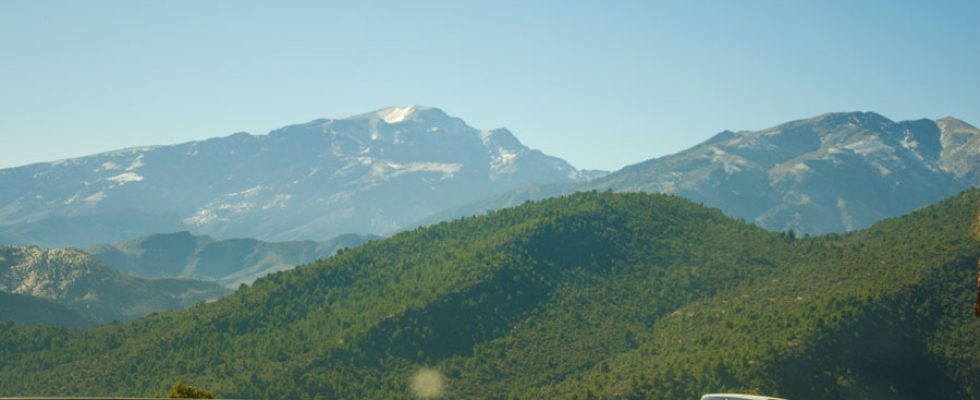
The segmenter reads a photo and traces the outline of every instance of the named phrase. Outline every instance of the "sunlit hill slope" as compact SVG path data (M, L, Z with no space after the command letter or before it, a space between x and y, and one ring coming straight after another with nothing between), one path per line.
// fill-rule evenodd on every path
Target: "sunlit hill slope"
M580 193L407 232L346 251L324 261L268 276L217 302L122 324L79 330L0 325L0 395L152 395L179 378L228 397L277 398L410 398L409 378L421 368L431 368L444 376L446 398L643 398L692 399L705 392L735 391L762 392L798 399L980 398L980 321L972 316L975 274L980 248L976 233L980 191L970 191L917 211L852 234L803 239L768 231L674 196L642 194Z

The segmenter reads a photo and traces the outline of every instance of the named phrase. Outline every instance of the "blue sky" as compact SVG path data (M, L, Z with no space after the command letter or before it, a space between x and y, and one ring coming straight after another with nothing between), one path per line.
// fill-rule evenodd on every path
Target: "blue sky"
M895 120L952 116L980 125L980 1L707 1L574 1L316 2L172 1L67 2L0 1L0 168L83 155L130 146L177 143L245 131L257 134L285 125L325 117L342 117L388 106L418 104L437 106L479 128L508 127L526 144L566 159L578 167L611 169L682 150L722 130L757 129L830 111L875 111Z

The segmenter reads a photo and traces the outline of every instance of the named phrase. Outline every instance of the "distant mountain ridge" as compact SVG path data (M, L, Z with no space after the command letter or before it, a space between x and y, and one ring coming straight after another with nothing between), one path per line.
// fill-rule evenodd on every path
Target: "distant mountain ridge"
M523 188L441 212L429 218L427 222L474 214L515 205L520 201L533 200L581 190L603 190L672 193L721 209L727 214L745 219L771 230L813 234L858 230L886 218L897 216L980 184L980 130L955 118L895 122L873 112L827 113L758 131L725 131L696 146L678 153L641 162L588 182Z
M350 248L381 237L348 234L322 242L304 241L282 242L264 242L253 239L235 239L217 240L207 236L194 235L186 231L153 235L109 245L92 246L85 249L93 257L118 270L145 277L180 277L215 281L227 287L234 288L243 283L250 283L259 277L331 256L340 249Z
M479 130L435 107L415 106L388 108L343 119L320 119L303 124L291 125L257 137L246 133L175 145L131 148L84 157L0 170L0 239L12 244L69 245L76 246L115 242L149 234L187 230L222 238L253 237L262 240L321 240L346 233L379 234L394 232L440 210L530 184L579 181L597 175L593 171L582 173L565 161L526 147L507 129ZM86 232L67 235L61 232Z
M980 130L955 118L895 122L873 112L829 113L756 131L725 131L698 145L678 153L631 165L608 175L601 171L580 171L560 159L526 148L506 129L478 130L436 108L414 106L384 109L343 119L325 119L284 127L261 137L240 133L226 137L176 145L127 149L88 157L0 170L0 185L13 189L0 192L0 244L88 245L117 242L151 234L186 230L219 238L248 237L271 241L327 238L346 233L381 234L580 190L606 190L675 193L773 230L812 234L856 230L980 184Z
M16 247L0 246L0 292L26 295L48 300L70 309L86 320L97 322L134 319L155 312L184 308L202 301L214 299L229 294L229 290L214 283L187 279L145 279L122 273L107 266L82 251L70 248L48 249L37 247ZM69 316L69 325L77 325L77 318ZM25 302L13 298L7 300Z

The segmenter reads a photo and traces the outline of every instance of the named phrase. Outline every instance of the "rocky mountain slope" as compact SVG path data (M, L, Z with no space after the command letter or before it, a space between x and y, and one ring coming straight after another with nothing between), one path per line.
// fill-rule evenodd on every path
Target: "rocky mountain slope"
M980 186L980 130L954 118L895 122L876 113L832 113L787 123L759 131L723 132L696 146L679 153L638 163L598 179L580 184L548 185L540 189L524 188L435 214L427 222L479 213L514 205L516 201L532 200L582 190L644 191L675 194L721 209L730 215L745 219L771 230L813 234L850 231L866 227L883 219L900 215L971 187Z
M270 273L284 270L330 256L344 248L350 248L381 237L357 235L345 235L322 242L304 241L282 242L264 242L253 239L237 239L217 240L207 236L193 235L186 231L153 235L110 245L91 246L84 250L93 257L118 270L145 277L178 277L216 281L227 287L236 288L243 283L250 283L257 278Z
M935 121L940 131L940 139L942 148L940 156L940 162L943 170L951 173L960 181L973 187L980 186L980 147L980 129L954 118L946 117Z
M803 239L768 231L675 196L628 193L580 193L423 228L364 245L311 265L269 275L221 300L128 323L81 330L0 326L0 395L147 395L161 390L178 378L232 398L412 398L413 377L439 383L426 392L444 398L629 398L694 399L706 392L764 392L795 399L971 399L980 392L980 320L972 317L975 271L980 250L977 227L980 191L974 190L860 232Z
M211 282L182 279L145 279L122 273L107 266L82 251L68 248L60 249L46 249L38 247L14 247L0 246L0 291L31 296L52 301L68 308L87 319L98 322L134 319L151 313L182 308L207 300L211 300L230 293L228 289Z
M126 149L91 156L0 170L0 238L10 243L54 246L111 243L151 234L184 230L221 238L251 237L263 240L323 240L345 233L382 234L396 231L438 211L529 184L578 181L595 175L594 171L582 173L566 162L526 147L507 129L479 130L435 108L416 106L386 109L342 119L323 119L285 127L260 136L243 133L198 142Z

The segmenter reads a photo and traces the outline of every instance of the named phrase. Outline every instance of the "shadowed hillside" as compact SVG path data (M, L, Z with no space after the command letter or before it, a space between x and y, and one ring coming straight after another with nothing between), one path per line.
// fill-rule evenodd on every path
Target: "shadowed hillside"
M10 321L20 324L34 324L72 327L91 326L97 323L82 316L66 307L49 300L32 296L5 292L0 292L0 321Z

